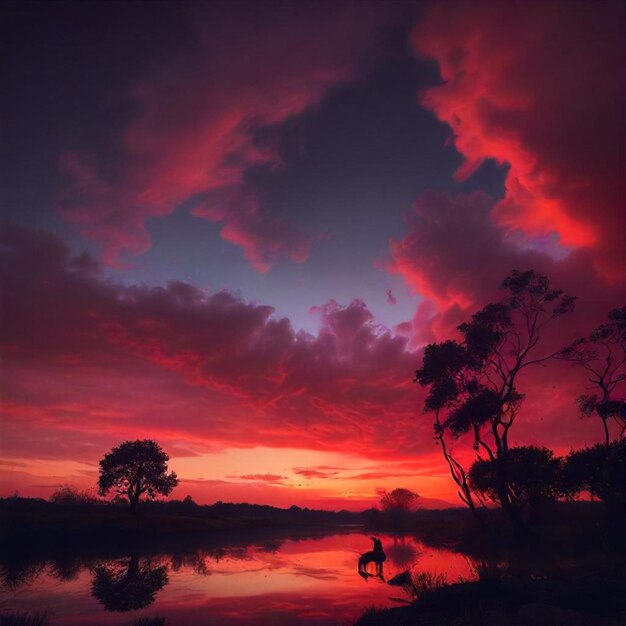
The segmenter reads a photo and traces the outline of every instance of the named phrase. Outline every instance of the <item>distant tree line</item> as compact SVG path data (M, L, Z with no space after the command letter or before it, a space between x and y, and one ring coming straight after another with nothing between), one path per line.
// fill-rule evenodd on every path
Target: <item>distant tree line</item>
M573 311L576 299L552 287L547 277L530 270L513 272L500 284L505 296L499 301L488 304L457 328L461 337L427 345L424 350L422 366L415 372L415 381L427 389L424 410L434 415L434 433L462 501L475 513L488 501L497 502L516 528L523 528L522 515L525 508L560 498L573 498L585 492L621 510L626 510L626 403L615 394L626 375L626 307L609 311L607 322L596 329L587 337L578 339L565 348L546 349L546 337L559 319ZM527 369L544 365L553 360L565 360L585 370L595 393L581 395L577 401L583 416L596 415L603 425L603 442L595 446L572 451L564 458L558 458L545 446L511 446L509 438L525 397L518 387L520 374ZM463 437L471 437L476 459L467 469L454 454L453 442ZM617 424L617 434L611 440L609 422Z

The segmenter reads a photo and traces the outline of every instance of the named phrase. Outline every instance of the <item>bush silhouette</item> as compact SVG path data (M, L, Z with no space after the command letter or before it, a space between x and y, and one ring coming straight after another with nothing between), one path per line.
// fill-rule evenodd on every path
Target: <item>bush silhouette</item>
M86 506L97 503L98 500L85 491L79 491L76 487L69 485L65 485L50 495L49 502L56 504L75 506Z
M586 491L611 506L622 510L626 509L626 440L622 439L608 444L598 444L594 446L573 451L566 457L563 470L563 478L564 490L571 496L575 496L581 492Z
M544 447L528 446L522 446L509 449L505 472L511 499L521 508L527 505L536 508L547 500L555 500L559 494L561 469L561 460L555 457L552 451ZM469 471L469 479L471 487L493 501L498 503L498 475L497 460L475 460Z

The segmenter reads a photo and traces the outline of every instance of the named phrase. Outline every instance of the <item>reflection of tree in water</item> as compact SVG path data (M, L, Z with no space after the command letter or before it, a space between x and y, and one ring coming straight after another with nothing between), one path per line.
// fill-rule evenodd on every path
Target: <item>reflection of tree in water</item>
M168 583L167 568L164 564L155 566L148 559L141 565L137 556L133 554L128 562L120 561L98 565L94 570L94 577L91 590L94 597L103 604L105 610L123 612L140 609L148 606L154 602L156 593Z
M542 545L525 545L523 549L500 549L484 550L483 553L466 555L465 558L475 577L482 581L490 581L504 579L530 582L549 579L561 579L563 575L580 568L584 572L586 568L585 560L590 558L588 554L580 553L574 557L563 558L563 555L554 552ZM599 560L606 560L606 555Z
M267 540L257 547L260 552L273 554L278 553L280 549L284 542L283 540Z
M420 555L419 551L412 541L403 536L399 537L393 537L393 544L386 543L385 548L386 554L393 565L399 568L408 568L413 565Z
M214 561L217 565L224 559L228 558L238 560L248 560L252 558L248 546L241 547L214 547L206 549L199 549L189 553L174 553L171 558L171 569L176 572L185 567L189 567L193 569L196 574L206 576L211 574L210 561Z
M225 548L221 547L211 548L205 551L206 555L218 563L225 558L229 558L239 560L245 560L250 558L249 550L247 546L237 546L235 547L229 547Z
M2 586L11 589L15 589L21 586L30 584L45 570L45 562L23 562L18 559L2 565L0 568L0 582Z
M19 553L11 555L0 567L0 585L9 588L15 588L33 583L39 575L46 573L58 580L64 582L76 580L81 570L86 567L91 567L91 561L74 556L62 555L49 559L41 559L33 560L32 555L26 555Z
M176 553L171 556L171 568L174 572L178 572L182 567L191 567L195 573L202 576L209 576L211 573L206 561L207 557L204 551L200 550L196 550L195 552L189 553Z
M83 559L66 555L59 555L50 562L50 568L49 573L58 580L65 582L76 580L81 570L92 565L94 559Z

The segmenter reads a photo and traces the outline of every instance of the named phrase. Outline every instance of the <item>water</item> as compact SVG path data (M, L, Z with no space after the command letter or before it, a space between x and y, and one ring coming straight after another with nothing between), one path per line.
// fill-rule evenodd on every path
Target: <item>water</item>
M216 625L287 625L310 626L350 624L369 606L389 607L408 600L402 588L388 585L377 577L362 578L357 571L357 555L372 548L370 534L359 531L332 534L312 533L278 533L232 534L163 552L98 555L97 551L65 559L4 564L0 601L1 612L47 610L51 615L50 625L131 625L141 617L165 617L167 626ZM446 550L427 547L414 537L378 534L388 555L383 572L386 580L409 568L445 575L448 582L473 576L472 567L462 555Z

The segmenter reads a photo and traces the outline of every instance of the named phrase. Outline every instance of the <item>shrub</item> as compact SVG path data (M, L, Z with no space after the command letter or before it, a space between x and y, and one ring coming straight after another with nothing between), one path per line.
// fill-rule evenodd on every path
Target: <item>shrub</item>
M54 492L53 492L49 498L49 502L56 504L79 506L86 506L98 502L98 499L89 494L87 491L82 491L71 485L65 485Z
M512 501L521 507L527 505L536 506L547 500L554 500L559 495L561 466L561 460L555 457L552 451L544 447L528 446L510 448L505 464L501 458L495 461L487 460L478 460L473 463L469 472L469 480L471 488L495 502L499 502L498 481L500 474L504 474ZM498 462L502 467L501 472L497 471Z
M585 491L612 506L626 508L626 440L622 439L608 444L601 444L573 451L566 457L563 470L563 489L568 495L573 496Z

